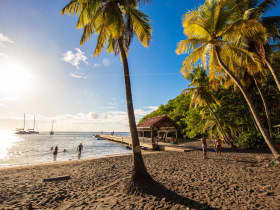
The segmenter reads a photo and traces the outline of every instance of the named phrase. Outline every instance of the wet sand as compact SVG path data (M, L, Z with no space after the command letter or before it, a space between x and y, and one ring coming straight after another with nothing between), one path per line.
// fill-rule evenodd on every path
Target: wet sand
M31 205L36 209L211 209L280 209L280 167L269 165L270 154L232 153L224 153L220 157L209 151L207 160L202 160L201 151L195 150L187 152L165 152L145 154L144 159L149 172L156 181L162 184L173 193L173 197L168 195L159 197L151 194L139 195L130 195L122 193L122 184L130 177L132 156L126 155L96 159L75 161L0 169L0 208L19 208L26 209ZM70 175L72 179L65 181L43 182L42 179Z

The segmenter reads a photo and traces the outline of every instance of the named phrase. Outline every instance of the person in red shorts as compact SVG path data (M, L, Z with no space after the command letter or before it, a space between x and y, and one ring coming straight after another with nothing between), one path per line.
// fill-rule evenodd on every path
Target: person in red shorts
M219 140L218 136L215 141L216 153L216 155L221 155L222 146L222 142L220 138Z
M201 141L202 143L203 159L207 159L207 142L205 137L202 137Z

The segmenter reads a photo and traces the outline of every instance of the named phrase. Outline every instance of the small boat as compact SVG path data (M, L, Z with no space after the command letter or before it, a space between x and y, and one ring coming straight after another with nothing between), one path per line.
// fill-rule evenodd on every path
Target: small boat
M54 135L53 127L54 123L54 119L52 122L52 127L50 133L50 135Z
M35 128L35 121L36 123L35 118L35 114L34 117L33 129L29 129L27 130L28 134L39 134L39 131L36 131Z
M24 114L24 123L23 128L16 128L16 130L15 134L19 135L28 134L30 134L26 131L25 130L25 112Z

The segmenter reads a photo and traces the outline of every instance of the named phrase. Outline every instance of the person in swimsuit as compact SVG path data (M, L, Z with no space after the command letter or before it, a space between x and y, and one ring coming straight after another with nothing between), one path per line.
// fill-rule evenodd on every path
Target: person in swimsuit
M81 142L78 146L77 150L78 152L78 159L82 158L81 157L81 155L83 148L83 146Z
M56 161L58 152L58 146L55 146L55 148L53 154L54 161Z
M204 136L201 140L202 144L203 158L204 159L208 158L207 157L207 142L205 137Z
M216 138L215 143L216 151L216 155L219 155L217 154L221 155L222 144L221 139L217 138Z

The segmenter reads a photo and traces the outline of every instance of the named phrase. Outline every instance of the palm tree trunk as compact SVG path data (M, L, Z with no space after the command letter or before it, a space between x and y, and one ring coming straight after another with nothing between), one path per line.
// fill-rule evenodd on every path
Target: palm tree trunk
M223 128L222 127L220 122L218 118L208 103L206 101L206 104L209 110L214 117L221 132L226 142L226 143L230 144L232 147L236 147L235 146L232 141L230 141Z
M266 115L268 125L270 137L272 138L272 126L269 112L267 103L266 102L265 98L259 86L257 81L256 81L255 77L253 77L255 84L261 97L264 107Z
M133 104L132 98L131 87L129 69L127 58L123 45L123 40L121 37L118 41L119 49L120 49L120 53L123 65L124 76L125 82L126 96L127 108L129 123L130 131L132 140L133 162L134 162L132 178L134 182L149 175L146 168L142 155L138 136L135 119Z
M264 57L264 62L267 66L271 73L274 79L279 91L280 91L280 82L275 71L268 60L265 58Z
M275 159L280 161L280 156L277 151L275 147L272 143L269 135L267 131L263 126L260 120L260 118L257 112L254 107L251 99L248 93L242 85L241 83L235 76L225 65L221 60L218 47L215 47L214 50L217 56L218 63L225 72L235 83L238 87L242 93L248 105L251 112L258 127L268 146L273 154L275 158Z

